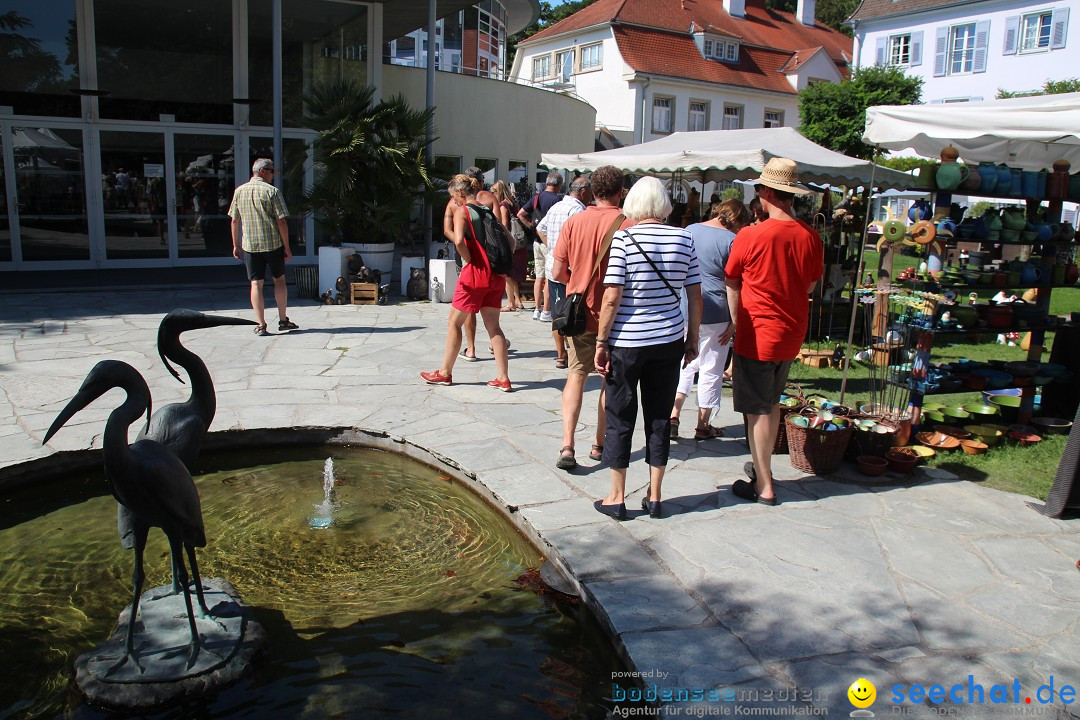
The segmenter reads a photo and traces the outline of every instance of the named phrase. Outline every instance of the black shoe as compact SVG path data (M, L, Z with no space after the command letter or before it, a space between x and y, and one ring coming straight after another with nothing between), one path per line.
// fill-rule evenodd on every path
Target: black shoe
M774 506L778 503L775 496L771 498L763 498L758 495L755 485L742 479L734 481L731 487L732 493L738 497L746 500L753 501L766 506Z
M647 511L650 518L659 519L661 516L661 501L650 501L647 496L642 498L641 507L643 511Z
M299 326L292 322L291 322L287 316L284 320L280 320L278 324L279 333L280 332L290 331L299 329Z
M620 503L617 505L604 505L601 500L594 501L594 507L597 511L620 521L625 521L627 517L625 503Z

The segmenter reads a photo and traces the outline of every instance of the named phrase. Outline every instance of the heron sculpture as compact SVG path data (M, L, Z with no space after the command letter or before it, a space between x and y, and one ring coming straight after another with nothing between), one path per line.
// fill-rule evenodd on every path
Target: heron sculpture
M187 401L165 405L152 415L139 437L155 440L169 449L183 462L189 473L194 474L203 439L214 418L216 411L216 399L213 382L207 367L198 355L184 347L180 342L180 334L186 331L229 325L257 325L253 320L209 315L189 309L176 309L167 314L160 322L157 339L158 352L167 370L180 382L184 380L171 364L170 360L186 370L191 384L191 392ZM131 510L121 502L118 506L118 529L123 547L130 549L134 547L134 518ZM204 616L210 613L204 598L201 580L193 548L186 547L199 606ZM182 565L182 558L173 554L173 593L181 592L179 570Z
M125 362L105 359L93 367L77 393L55 419L44 438L43 445L76 413L113 388L124 389L126 400L109 414L103 438L103 448L106 482L113 496L131 513L135 554L133 578L134 590L125 643L125 654L112 669L118 668L129 659L142 671L134 652L134 631L144 579L143 555L150 527L160 527L166 535L184 597L192 640L188 664L193 665L200 647L181 549L186 549L194 571L194 548L206 545L199 495L189 472L173 451L158 441L145 437L128 446L128 427L145 413L150 416L151 402L149 388L140 373Z

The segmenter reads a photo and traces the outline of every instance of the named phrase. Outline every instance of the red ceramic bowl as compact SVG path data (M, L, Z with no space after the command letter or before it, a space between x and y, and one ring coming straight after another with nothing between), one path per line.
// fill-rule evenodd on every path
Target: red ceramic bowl
M857 458L859 469L862 474L869 476L879 476L883 474L889 466L888 461L880 457L866 455L862 455Z

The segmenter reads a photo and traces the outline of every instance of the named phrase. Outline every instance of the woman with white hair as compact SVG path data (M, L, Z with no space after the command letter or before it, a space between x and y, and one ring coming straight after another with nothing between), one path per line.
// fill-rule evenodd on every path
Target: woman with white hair
M603 458L611 473L611 491L605 499L593 503L597 511L623 521L626 517L624 492L633 432L636 423L639 390L646 437L645 460L650 469L650 486L641 506L653 519L661 516L661 485L666 468L670 441L669 423L681 365L692 361L698 354L698 329L702 308L698 261L692 239L687 230L663 224L672 207L659 180L646 176L633 185L625 200L622 213L638 224L615 233L610 250L594 360L596 369L607 379L606 429ZM681 311L679 290L686 289L689 311L687 320Z

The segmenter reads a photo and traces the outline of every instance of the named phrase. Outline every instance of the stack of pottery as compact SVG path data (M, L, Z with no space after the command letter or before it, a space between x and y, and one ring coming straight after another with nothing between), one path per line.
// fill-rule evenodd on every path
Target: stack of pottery
M954 190L969 178L969 171L967 167L957 161L959 154L955 147L949 145L940 152L941 162L937 169L935 179L937 187L942 190Z

